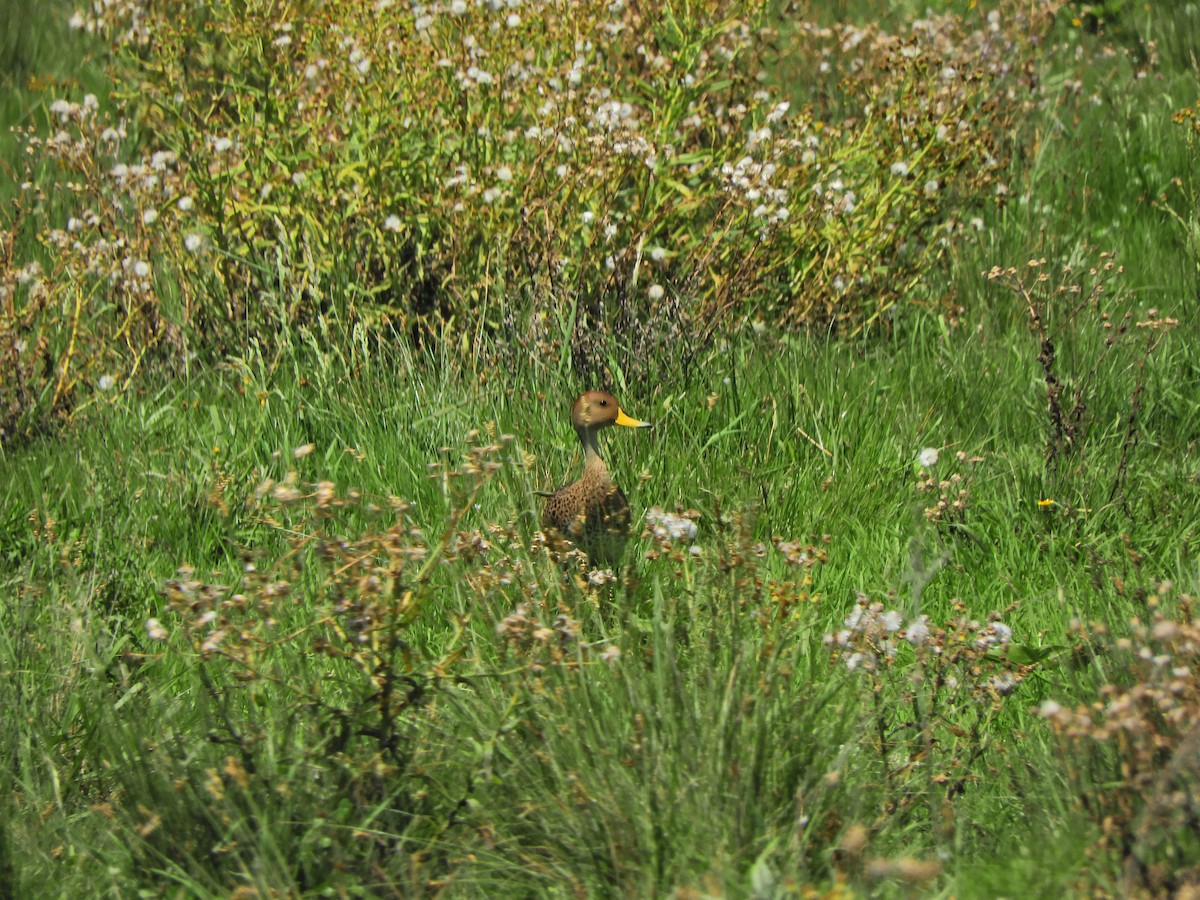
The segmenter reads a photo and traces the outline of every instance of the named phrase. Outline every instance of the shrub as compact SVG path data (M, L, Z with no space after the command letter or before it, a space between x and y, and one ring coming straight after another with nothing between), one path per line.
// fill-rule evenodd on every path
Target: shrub
M582 372L686 365L714 335L758 318L788 326L868 327L916 289L933 263L963 234L963 210L1004 194L999 178L1031 81L1041 22L1012 11L980 18L973 28L951 17L921 19L902 37L867 28L773 30L760 5L725 2L680 10L602 3L505 5L461 0L418 8L356 0L279 17L274 4L168 6L129 2L77 17L77 24L108 37L115 46L113 110L90 98L51 106L52 135L28 134L26 183L5 224L9 251L0 274L7 434L26 419L65 414L99 385L125 385L151 357L186 364L193 354L236 352L256 339L266 346L284 341L291 328L320 319L391 328L420 340L448 331L504 338L503 352L537 358L569 351ZM788 54L819 60L820 91L792 102L762 80L782 40Z

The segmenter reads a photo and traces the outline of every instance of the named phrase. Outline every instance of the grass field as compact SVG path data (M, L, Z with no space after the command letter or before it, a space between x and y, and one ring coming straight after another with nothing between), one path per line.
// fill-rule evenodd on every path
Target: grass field
M175 361L123 370L0 446L0 897L57 896L1163 896L1200 887L1195 719L1200 708L1200 466L1194 449L1200 436L1200 143L1182 109L1199 109L1196 4L1116 5L1096 36L1065 6L1048 32L1013 158L999 178L1006 199L949 211L960 225L902 300L858 329L786 327L758 312L698 343L687 367L638 359L636 333L604 334L602 384L571 354L574 316L518 309L516 331L478 329L460 317L418 341L388 318L280 320L210 354L195 334ZM576 394L602 385L654 430L604 434L601 445L640 525L612 577L557 566L537 535L542 492L573 478L582 457L566 416ZM29 70L61 75L63 60L40 54L13 62L23 109L3 108L11 125L37 120ZM20 213L4 221L9 270L33 238ZM322 277L349 282L355 247L342 247ZM299 277L299 258L278 253L279 282ZM654 506L676 515L657 531L642 518ZM869 20L868 5L842 4L844 18ZM6 293L9 336L19 315Z

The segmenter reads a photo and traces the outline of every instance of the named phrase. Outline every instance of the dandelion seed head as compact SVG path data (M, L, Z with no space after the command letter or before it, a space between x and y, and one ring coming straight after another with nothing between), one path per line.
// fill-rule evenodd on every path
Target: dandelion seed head
M694 538L698 532L698 525L689 518L665 511L659 507L653 507L645 512L645 519L655 536L660 540L678 541L686 539L690 540Z
M914 646L919 646L928 638L930 633L928 625L928 618L924 614L916 618L908 627L905 632L904 636L907 641Z
M780 121L786 114L790 108L790 102L784 101L777 104L766 116L766 121L772 123Z
M1038 709L1038 714L1044 718L1056 718L1062 711L1062 706L1057 702L1053 700L1045 700Z

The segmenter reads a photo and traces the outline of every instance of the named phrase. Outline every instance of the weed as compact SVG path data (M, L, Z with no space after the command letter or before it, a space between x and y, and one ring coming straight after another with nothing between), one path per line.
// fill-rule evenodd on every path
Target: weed
M1127 634L1117 635L1103 625L1076 626L1075 638L1094 660L1104 682L1094 703L1072 706L1046 699L1037 711L1049 723L1062 747L1080 807L1099 828L1105 848L1114 851L1122 869L1123 892L1159 895L1178 892L1196 884L1200 852L1195 840L1198 810L1194 799L1200 761L1196 722L1200 693L1197 677L1200 648L1200 622L1195 617L1194 598L1176 592L1171 584L1161 584L1147 602L1151 621L1131 620Z

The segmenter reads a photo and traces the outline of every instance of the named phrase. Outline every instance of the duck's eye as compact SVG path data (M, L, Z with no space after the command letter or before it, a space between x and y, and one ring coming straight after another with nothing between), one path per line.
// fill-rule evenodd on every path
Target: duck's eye
M607 400L605 399L601 399L598 401L600 406L605 407L607 406Z

